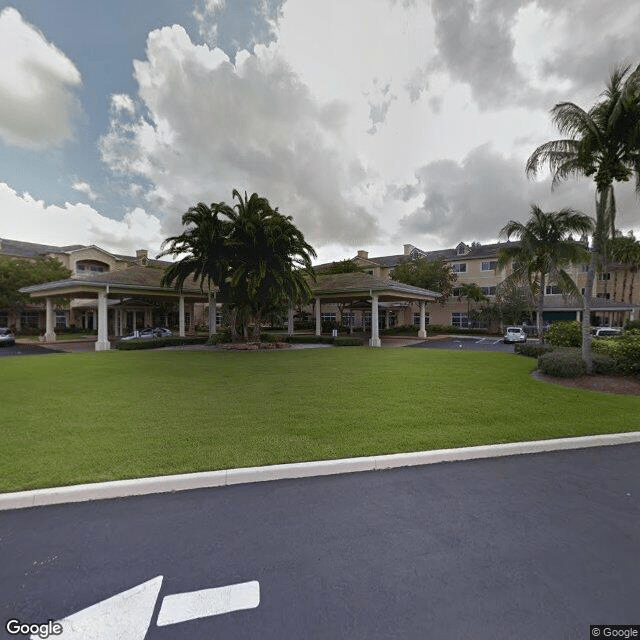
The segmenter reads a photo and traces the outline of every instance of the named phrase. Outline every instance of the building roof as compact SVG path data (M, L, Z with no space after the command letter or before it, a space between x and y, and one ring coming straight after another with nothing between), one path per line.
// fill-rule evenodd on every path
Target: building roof
M112 254L99 247L92 245L84 245L80 244L60 246L19 241L4 238L0 238L0 255L6 255L11 257L33 259L52 254L68 254L72 252L84 249L95 248L120 260L132 263L139 262L140 258L136 256L131 256L119 254ZM154 266L166 266L172 262L147 258L147 264Z
M362 272L353 273L318 275L315 283L310 283L313 295L325 300L366 297L377 295L380 300L391 300L400 298L414 300L423 300L427 301L434 300L440 297L439 293L387 279L378 278Z

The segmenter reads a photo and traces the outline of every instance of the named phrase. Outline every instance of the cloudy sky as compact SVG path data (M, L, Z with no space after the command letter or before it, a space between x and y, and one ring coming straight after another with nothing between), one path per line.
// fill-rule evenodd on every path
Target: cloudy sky
M111 0L102 3L73 0L0 0L0 237L55 244L92 243L123 254L142 247L156 253L164 237L180 231L180 216L192 203L230 201L232 189L259 193L292 218L317 250L321 261L351 257L357 249L368 249L371 255L401 253L404 242L428 249L451 247L462 241L492 242L508 219L526 220L531 202L548 210L571 206L593 213L593 189L589 181L573 181L551 192L549 178L527 181L524 161L539 144L558 136L550 124L549 109L563 99L588 107L596 101L614 64L640 64L640 3L636 0L203 0ZM640 206L628 184L618 188L619 227L640 230Z

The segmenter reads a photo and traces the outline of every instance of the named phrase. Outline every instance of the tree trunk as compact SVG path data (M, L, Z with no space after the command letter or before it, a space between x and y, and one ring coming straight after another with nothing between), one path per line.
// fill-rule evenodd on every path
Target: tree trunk
M591 257L587 273L587 277L583 299L582 332L582 357L586 364L587 373L591 374L593 370L593 365L591 347L591 310L590 306L595 276L597 254L593 250Z
M538 293L537 320L537 326L538 336L540 344L544 344L543 317L544 301L546 281L545 274L541 273L540 276L540 289Z
M629 287L629 293L628 300L629 304L633 304L633 292L635 275L635 271L631 271L631 277Z
M256 342L260 342L261 328L261 319L262 315L260 311L254 316L253 341Z
M230 308L229 315L229 321L231 333L231 338L232 342L237 342L238 338L237 320L238 310L236 306Z

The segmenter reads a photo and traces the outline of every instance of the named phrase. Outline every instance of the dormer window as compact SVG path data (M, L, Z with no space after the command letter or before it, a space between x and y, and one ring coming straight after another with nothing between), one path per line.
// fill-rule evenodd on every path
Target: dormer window
M464 255L469 252L469 248L462 242L456 247L456 251L457 255Z
M109 271L109 265L105 263L99 261L93 260L84 260L76 262L75 267L76 273L86 274L89 273L101 273Z

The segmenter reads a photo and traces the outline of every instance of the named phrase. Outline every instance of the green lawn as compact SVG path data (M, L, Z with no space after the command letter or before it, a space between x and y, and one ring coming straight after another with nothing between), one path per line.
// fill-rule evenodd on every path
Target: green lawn
M634 430L640 429L640 399L562 388L536 381L529 375L536 361L511 354L412 349L335 348L292 351L245 352L157 351L84 353L2 358L0 362L0 427L3 431L0 452L0 491L298 461L303 461Z

